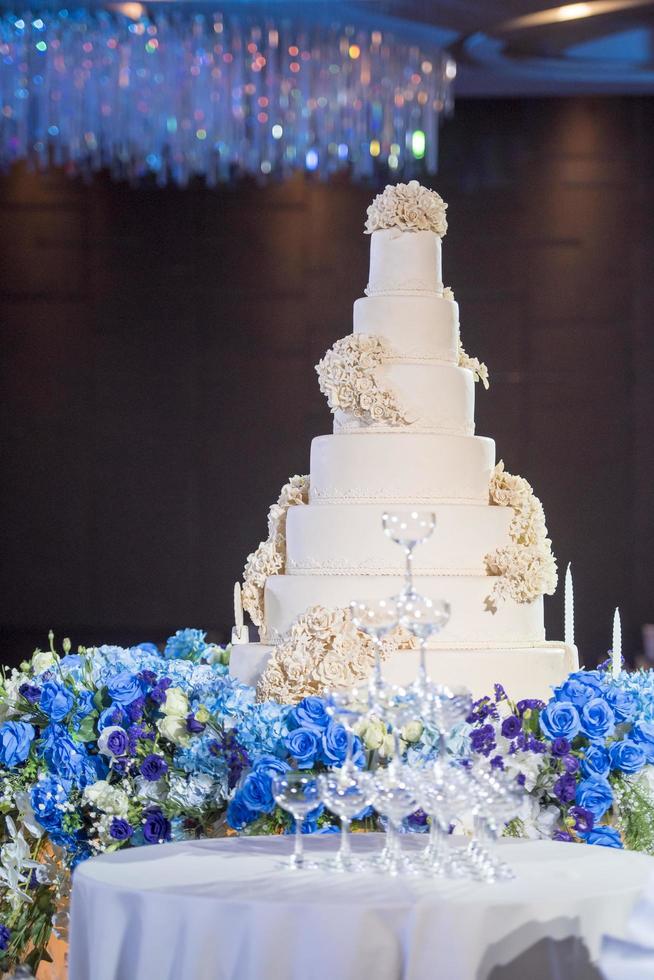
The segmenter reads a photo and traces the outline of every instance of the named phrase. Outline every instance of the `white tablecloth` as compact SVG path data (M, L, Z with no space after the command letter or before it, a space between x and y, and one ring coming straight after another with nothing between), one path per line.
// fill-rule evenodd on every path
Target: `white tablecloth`
M293 844L288 837L247 837L137 848L93 859L78 867L74 875L71 927L70 980L336 980L525 980L584 980L601 976L594 965L603 933L623 936L629 913L654 868L654 859L635 853L566 843L506 841L498 845L518 876L514 881L490 886L466 881L413 878L388 878L375 875L332 875L318 871L291 873L276 866ZM339 844L336 836L304 838L311 854L325 854ZM355 851L367 851L381 847L380 835L355 835ZM404 838L408 847L422 847L426 838Z

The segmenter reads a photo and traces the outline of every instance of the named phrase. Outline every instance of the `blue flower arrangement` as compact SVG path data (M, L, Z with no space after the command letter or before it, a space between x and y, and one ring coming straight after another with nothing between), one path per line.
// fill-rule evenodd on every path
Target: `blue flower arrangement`
M185 628L169 638L162 653L148 642L131 648L104 646L71 652L66 640L61 655L51 646L0 679L0 973L23 961L35 969L45 954L53 923L65 908L70 870L90 856L107 851L224 833L285 833L293 829L291 819L274 804L272 778L292 768L316 772L343 764L347 750L347 732L329 716L324 699L310 696L295 705L256 702L254 690L229 678L227 650L207 643L204 631ZM454 756L481 755L494 767L508 771L528 791L526 809L508 825L507 833L614 847L625 846L654 852L654 672L623 674L616 681L604 670L573 673L546 704L536 700L511 701L498 684L493 695L476 702L468 720L451 733L446 749ZM369 768L392 752L392 739L384 723L368 717L359 724L353 747L355 764ZM417 718L402 729L403 750L409 764L423 765L437 754L438 733ZM320 808L302 826L306 833L334 831L335 819ZM407 830L424 833L428 824L420 811L407 821ZM363 827L376 826L372 816L362 815Z

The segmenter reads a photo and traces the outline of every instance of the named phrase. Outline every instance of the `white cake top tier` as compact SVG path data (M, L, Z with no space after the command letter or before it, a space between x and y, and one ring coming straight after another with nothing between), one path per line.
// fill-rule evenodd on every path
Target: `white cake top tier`
M441 295L443 290L441 267L441 239L447 232L446 204L437 193L422 186L415 180L405 184L389 185L374 199L367 212L365 231L371 235L370 272L366 294L370 296L384 294L417 295L434 294Z

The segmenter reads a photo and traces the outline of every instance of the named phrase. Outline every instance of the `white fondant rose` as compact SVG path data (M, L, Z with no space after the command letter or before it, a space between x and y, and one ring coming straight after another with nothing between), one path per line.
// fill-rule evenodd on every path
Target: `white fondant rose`
M369 235L375 231L396 227L406 231L431 231L443 238L447 230L446 210L448 206L437 193L422 186L414 179L407 184L388 185L381 194L377 195L367 210L367 218L364 231Z

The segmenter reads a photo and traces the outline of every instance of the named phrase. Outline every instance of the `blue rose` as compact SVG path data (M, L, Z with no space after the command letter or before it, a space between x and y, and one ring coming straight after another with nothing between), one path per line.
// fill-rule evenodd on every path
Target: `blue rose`
M35 731L32 725L26 722L18 721L10 721L0 725L0 763L4 768L9 769L24 762L28 757L35 735Z
M604 672L597 670L586 670L582 669L569 675L568 681L574 680L586 685L593 687L600 693L605 691L607 687L606 676Z
M67 801L67 795L66 788L56 776L50 775L38 779L31 792L30 802L37 820L47 831L51 832L60 829L63 815L60 805Z
M256 813L272 813L275 807L275 803L272 792L272 781L270 776L261 771L252 771L245 779L240 792L241 798L246 807Z
M98 719L97 726L98 732L102 732L107 727L119 725L124 726L128 720L125 712L119 704L112 704L102 711Z
M143 692L141 682L138 676L127 670L117 673L108 683L107 688L109 695L113 701L120 705L127 705L141 696Z
M247 807L243 800L242 795L238 793L232 798L228 806L226 815L227 823L235 830L241 830L246 826L256 820L259 814Z
M616 686L613 686L608 688L604 696L606 700L612 707L616 721L619 723L632 720L636 715L638 707L638 701L635 695Z
M555 699L559 701L567 701L580 708L588 701L596 696L596 689L592 686L582 681L573 677L566 681L563 685L555 689L554 694Z
M551 740L562 737L571 740L580 731L580 719L576 707L570 702L552 700L540 713L539 721L542 732Z
M79 724L90 714L95 710L94 695L92 691L84 690L78 694L75 708L75 712L72 720L75 727L79 727Z
M298 728L289 733L284 739L284 743L290 755L296 760L298 768L303 769L310 768L314 765L315 758L319 750L319 737L314 730L303 728Z
M602 697L596 697L586 703L581 710L581 729L591 739L604 739L615 732L615 719L612 708Z
M49 769L60 777L65 782L76 782L83 787L89 782L93 782L97 777L93 762L89 757L84 746L80 743L73 742L64 726L52 723L43 731L40 748Z
M51 680L43 685L39 703L41 709L51 720L57 722L63 720L73 707L74 701L74 697L72 693L66 686Z
M313 696L308 696L298 703L291 713L289 721L299 727L314 730L320 734L326 729L330 722L330 718L327 712L325 701L321 698Z
M638 743L626 738L612 744L609 753L612 768L629 774L636 773L645 766L647 760L645 753L642 747Z
M619 832L616 828L608 826L599 826L590 831L586 834L581 835L588 844L616 848L623 848L623 843Z
M633 725L630 734L631 739L640 745L644 752L648 763L654 763L654 723L644 720L640 720Z
M348 733L343 725L333 721L332 720L322 736L322 750L323 758L326 764L332 766L337 766L342 764L346 759L348 747Z
M588 776L604 776L608 775L610 768L610 760L608 751L602 746L598 744L593 744L588 747L584 754L582 765L584 773Z
M257 758L253 764L253 771L257 772L261 772L270 776L279 774L281 775L289 771L291 767L286 761L275 756L265 754Z
M575 799L577 804L592 813L596 820L600 819L612 805L613 799L613 792L607 780L600 777L589 777L578 784Z

